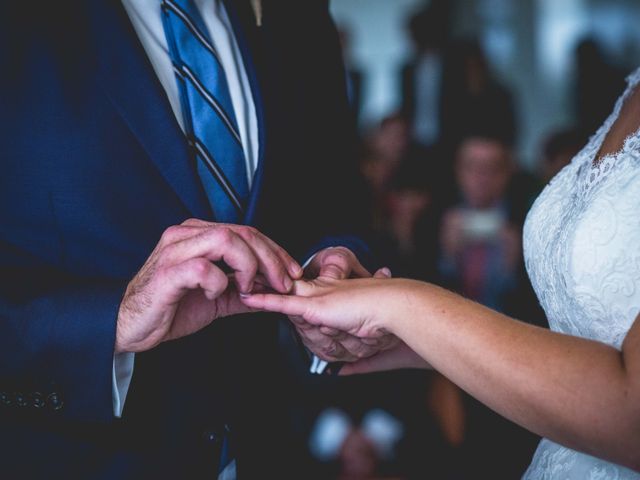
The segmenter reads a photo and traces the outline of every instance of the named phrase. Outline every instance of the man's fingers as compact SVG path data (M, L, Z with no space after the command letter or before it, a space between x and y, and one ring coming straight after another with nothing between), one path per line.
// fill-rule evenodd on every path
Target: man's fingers
M374 278L383 279L388 278L392 278L392 274L390 269L386 267L383 267L376 271L373 276Z
M256 272L261 272L274 290L285 293L290 290L294 279L299 278L302 273L301 267L284 249L252 227L207 222L197 219L188 219L180 225L170 227L164 232L159 245L164 264L178 264L190 258L201 256L214 261L222 260L236 272L236 281L241 291L250 291Z
M337 338L335 339L343 338L346 333L340 330L330 327L324 326L320 326L319 329L321 333L330 337Z
M320 333L319 329L313 327L313 329L301 331L300 335L303 342L309 349L321 359L329 362L338 361L355 361L358 357L352 355L338 342Z
M164 247L161 253L166 264L179 264L191 258L201 257L213 261L223 260L235 273L236 282L240 291L245 292L250 291L258 268L258 261L255 254L245 241L228 228L207 228L198 235L177 242Z
M370 278L371 274L359 261L354 254L351 272L351 277L364 278Z
M348 277L349 273L346 267L340 265L332 264L324 264L321 268L318 277L329 278L340 280L346 279Z
M361 264L353 253L349 250L343 247L335 247L324 251L320 259L320 268L318 276L327 277L342 280L351 276L362 277L371 277L371 275Z
M197 235L203 232L198 227L181 224L182 225L174 225L167 228L162 234L159 241L158 246L163 247L171 244Z
M306 322L303 317L293 315L289 315L289 320L296 325L299 329L303 329L312 328L312 325Z
M211 300L217 298L221 293L225 291L228 285L228 281L227 276L207 259L201 257L199 258L193 258L167 268L160 272L159 284L159 292L165 302L174 303L180 300L184 295L187 290L192 290L200 288L204 291L206 297Z
M194 218L190 218L188 219L187 219L180 224L183 226L200 226L211 225L211 223L200 219Z
M268 237L262 235L265 242L271 245L273 249L276 253L281 259L284 265L285 265L290 276L293 280L300 279L303 274L303 270L299 263L289 255L289 253L282 247L274 241Z
M320 263L320 268L318 276L332 278L341 280L348 277L351 271L351 259L349 256L349 251L340 247L335 247L326 250L321 254Z
M346 334L339 339L336 339L347 352L354 357L359 359L363 359L371 356L375 354L379 351L379 348L367 345L366 343L362 342L360 338L350 335Z
M243 228L238 230L232 230L244 240L255 253L255 256L258 262L258 271L262 273L267 279L273 289L281 293L288 293L291 289L293 285L293 280L289 271L297 264L283 249L273 242L269 240L253 228Z

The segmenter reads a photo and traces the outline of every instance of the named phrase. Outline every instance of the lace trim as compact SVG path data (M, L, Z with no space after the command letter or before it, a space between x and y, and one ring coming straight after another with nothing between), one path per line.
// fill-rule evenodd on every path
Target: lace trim
M595 158L598 153L607 134L619 116L625 102L640 82L640 67L627 77L627 89L617 101L613 111L604 123L590 139L587 145L579 155L584 163L581 167L583 171L582 194L587 195L611 173L615 165L622 162L621 158L631 157L636 160L640 158L640 127L626 138L621 149L615 152L605 155L599 161Z

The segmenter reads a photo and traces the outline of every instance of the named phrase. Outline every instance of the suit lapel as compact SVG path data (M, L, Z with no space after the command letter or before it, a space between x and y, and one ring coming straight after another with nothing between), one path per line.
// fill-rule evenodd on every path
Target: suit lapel
M104 0L94 0L91 6L90 29L96 41L98 69L98 78L109 99L150 157L164 178L194 217L210 220L212 213L198 176L184 136L177 122L165 93L136 35L120 2L108 2Z
M258 71L259 61L262 30L255 25L248 0L242 5L231 0L223 0L242 56L245 70L247 74L256 111L259 143L258 154L258 164L253 181L249 200L244 219L244 223L251 224L255 221L256 211L262 189L262 183L265 164L266 132L264 116L264 102L262 96L261 77Z

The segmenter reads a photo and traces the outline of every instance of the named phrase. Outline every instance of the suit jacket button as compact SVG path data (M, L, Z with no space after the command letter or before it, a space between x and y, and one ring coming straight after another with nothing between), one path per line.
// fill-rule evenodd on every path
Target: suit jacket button
M45 400L41 392L34 392L31 396L32 406L38 409L43 408L45 405Z
M204 431L202 435L203 440L208 443L218 443L220 439L220 437L216 432L212 431Z
M58 411L62 409L64 404L60 396L57 392L51 392L47 397L47 404L51 410L56 411Z
M19 392L15 394L15 404L19 407L26 407L28 404L27 400L24 394L20 392Z
M8 407L12 406L13 402L12 397L9 393L5 392L0 392L0 405Z

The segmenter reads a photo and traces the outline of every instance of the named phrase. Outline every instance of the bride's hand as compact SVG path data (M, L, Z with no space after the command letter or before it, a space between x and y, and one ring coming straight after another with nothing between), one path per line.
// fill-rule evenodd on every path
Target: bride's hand
M310 281L304 280L296 281L292 290L292 295L287 296L271 293L259 293L241 297L242 301L248 306L255 309L277 312L288 315L300 317L310 325L341 331L359 338L374 338L383 336L386 332L377 325L375 312L371 304L382 284L388 284L389 280L365 279L357 279L341 280L324 277L320 277Z
M430 369L431 367L425 360L403 342L400 342L392 348L388 350L380 352L372 356L343 366L340 371L340 375L345 375L362 374L392 370L409 368L416 369Z
M324 277L319 277L311 281L300 280L295 282L292 295L267 294L261 293L245 296L241 299L246 305L254 309L266 310L301 317L310 324L321 327L338 330L360 338L373 339L385 336L389 333L387 325L397 313L403 311L408 280L374 278L341 280Z

